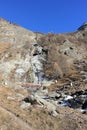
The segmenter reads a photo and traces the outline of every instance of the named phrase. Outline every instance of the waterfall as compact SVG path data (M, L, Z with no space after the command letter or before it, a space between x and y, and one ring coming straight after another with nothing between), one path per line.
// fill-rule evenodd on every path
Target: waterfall
M34 78L34 83L37 84L42 84L42 83L44 79L43 80L44 75L43 70L43 63L46 59L45 60L45 56L42 51L42 47L37 44L35 44L34 47L34 51L31 61L33 70Z

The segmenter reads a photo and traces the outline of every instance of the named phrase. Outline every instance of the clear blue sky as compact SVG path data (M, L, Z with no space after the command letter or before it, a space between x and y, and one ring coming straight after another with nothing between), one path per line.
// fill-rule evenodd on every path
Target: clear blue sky
M83 22L87 21L87 0L0 0L0 17L4 18L12 22L14 22L28 29L35 31L43 32L45 33L50 32L59 33L75 31Z

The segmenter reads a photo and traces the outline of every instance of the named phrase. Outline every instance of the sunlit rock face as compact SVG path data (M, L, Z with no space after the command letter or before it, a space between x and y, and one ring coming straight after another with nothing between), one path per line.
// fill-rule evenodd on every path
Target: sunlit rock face
M25 29L20 27L21 26L14 25L6 21L7 20L0 19L0 66L1 80L2 83L7 84L19 82L32 82L34 81L34 77L32 71L33 71L32 69L31 60L32 54L33 48L34 50L33 44L35 41L35 39L36 35L31 31L29 31Z
M45 85L47 80L46 80L43 68L43 64L46 60L46 54L42 47L37 43L37 38L39 38L41 34L37 34L27 30L15 24L11 24L11 23L5 20L1 19L0 20L0 69L1 79L1 83L5 84L12 85L16 83L23 82L28 82L37 84L41 84L45 83Z

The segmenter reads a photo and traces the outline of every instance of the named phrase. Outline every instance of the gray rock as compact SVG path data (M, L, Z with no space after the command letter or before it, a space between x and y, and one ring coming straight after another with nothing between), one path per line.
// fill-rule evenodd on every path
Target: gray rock
M58 114L56 111L51 111L49 114L55 117L59 115Z
M54 94L49 94L50 98L56 98L56 99L61 97L61 94L57 93L52 93Z
M15 100L17 98L10 96L9 97L8 95L7 100Z
M27 103L23 101L22 100L20 107L21 108L23 109L28 108L31 106L31 103Z
M55 111L56 109L56 105L54 105L54 104L50 102L45 100L46 99L43 99L39 96L36 94L35 93L34 97L38 104L42 105L43 103L44 108L46 108L50 111Z

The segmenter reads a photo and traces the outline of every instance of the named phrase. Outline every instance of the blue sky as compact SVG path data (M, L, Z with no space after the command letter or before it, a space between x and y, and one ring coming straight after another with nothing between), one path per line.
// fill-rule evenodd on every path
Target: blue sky
M24 27L30 30L47 33L47 32L62 33L74 31L84 22L87 21L87 0L0 0L0 17L4 18L12 22L19 24L19 25Z

